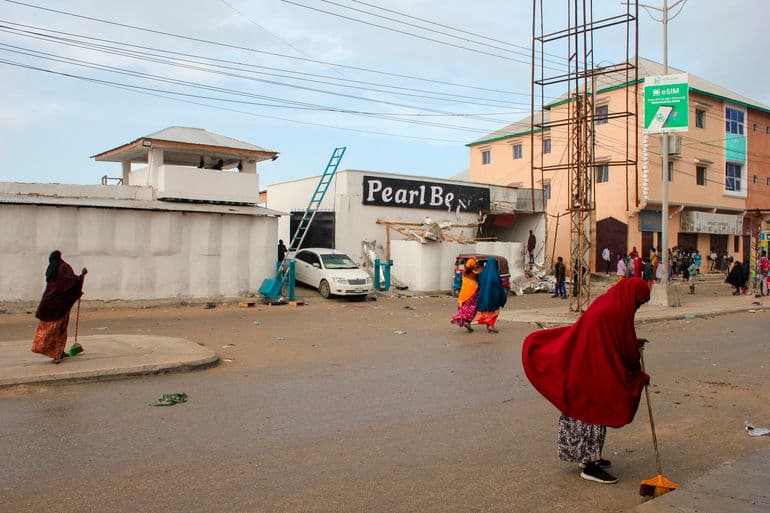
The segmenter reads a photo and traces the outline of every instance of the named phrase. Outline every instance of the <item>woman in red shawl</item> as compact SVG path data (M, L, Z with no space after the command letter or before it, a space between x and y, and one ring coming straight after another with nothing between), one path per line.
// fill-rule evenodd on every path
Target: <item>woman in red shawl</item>
M631 422L637 410L642 391L649 378L640 367L640 348L647 340L637 338L634 326L634 315L639 306L649 300L651 286L642 279L632 278L622 280L593 302L573 326L538 331L531 334L524 341L522 356L525 373L534 387L560 411L559 428L558 455L561 460L577 463L582 467L581 478L602 483L614 483L618 480L603 469L610 466L610 462L601 458L607 427L621 427Z
M56 250L49 255L49 265L45 273L46 281L46 287L35 315L40 321L38 325L32 345L32 352L43 354L52 358L54 363L59 363L61 359L68 356L64 351L67 339L67 330L70 311L72 307L82 294L83 277L88 273L87 269L83 267L81 275L76 275L70 265L62 260L60 251Z

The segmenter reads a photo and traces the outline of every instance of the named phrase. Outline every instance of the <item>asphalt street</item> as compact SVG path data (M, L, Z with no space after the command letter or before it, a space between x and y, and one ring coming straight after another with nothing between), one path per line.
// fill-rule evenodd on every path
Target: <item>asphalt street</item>
M625 511L639 504L638 481L655 476L655 463L644 404L631 426L609 432L605 453L621 482L604 486L581 480L575 467L557 460L555 453L557 411L535 392L522 374L520 359L522 338L537 326L521 323L500 323L500 334L467 333L448 324L455 303L450 297L354 303L339 301L316 302L301 308L104 310L85 315L81 329L183 337L213 347L226 361L216 368L189 373L80 384L17 387L0 391L0 512L180 511L191 512L479 512ZM653 401L665 476L686 483L722 463L768 448L769 438L748 438L743 431L743 420L770 426L768 312L639 325L638 334L651 340L645 357L653 384ZM2 337L17 338L34 323L26 315L13 315L2 318ZM189 402L162 409L148 405L164 393L187 392Z

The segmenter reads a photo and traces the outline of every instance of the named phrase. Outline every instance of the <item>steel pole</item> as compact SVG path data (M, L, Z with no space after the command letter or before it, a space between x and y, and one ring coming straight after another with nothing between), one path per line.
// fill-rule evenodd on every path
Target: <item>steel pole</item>
M669 187L668 169L669 165L669 141L668 132L662 134L663 149L662 147L662 193L661 231L662 229L661 241L662 265L668 275L668 270L669 228L668 224L669 218L669 203L668 199ZM662 16L663 22L663 74L668 75L667 36L668 12L667 0L663 0L663 12ZM665 286L668 287L667 277Z

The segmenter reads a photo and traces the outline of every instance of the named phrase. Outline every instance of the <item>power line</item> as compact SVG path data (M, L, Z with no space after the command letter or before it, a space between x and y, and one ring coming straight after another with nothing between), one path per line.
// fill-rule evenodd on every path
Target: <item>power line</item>
M317 12L333 16L371 26L425 40L468 51L494 57L513 62L525 64L529 64L529 61L524 61L482 50L476 49L429 37L415 34L402 30L382 25L337 13L317 8L291 0L282 0L283 2ZM550 68L556 71L562 71L554 68Z
M323 78L336 81L340 79L329 76L265 66L256 65L243 62L202 56L183 52L179 52L112 40L53 30L0 20L0 23L14 25L14 27L5 27L0 24L0 30L22 36L62 44L78 45L85 48L116 52L121 52L125 55L132 51L131 56L142 55L161 56L157 54L168 54L174 56L191 57L196 60L175 57L178 61L213 66L208 61L237 65L233 66L219 65L223 68L295 80L303 80L298 77L277 73L258 71L251 69L244 70L241 66L263 70L263 69L304 76ZM510 105L525 105L524 103L500 100L420 89L349 79L344 79L348 82L413 92L438 94L448 98L436 98L436 99L477 105L494 106L498 107ZM343 83L318 81L306 79L307 81L332 85L339 87L354 88L382 92L380 90L364 87L358 87ZM123 49L112 46L93 43L88 41L95 41L156 52L155 54L141 51ZM422 96L388 91L383 91L393 94L399 94L407 96ZM72 36L72 38L51 35L44 32ZM24 30L16 27L26 27L34 30ZM475 102L468 102L459 100L478 100ZM481 102L492 102L492 104Z
M528 97L529 93L521 93L437 80L427 78L388 72L367 68L339 64L330 62L299 57L242 46L194 37L112 21L61 10L49 8L16 0L2 0L13 4L95 22L164 36L237 50L312 63L392 77L397 78L402 78L438 84L506 94L519 95Z
M252 112L233 109L177 98L169 97L149 91L136 90L126 85L106 82L54 71L36 67L29 65L8 60L0 59L0 63L22 68L93 82L97 82L101 85L121 89L140 94L162 98L167 100L206 107L214 109L262 118L289 122L299 124L353 132L370 134L407 139L454 143L462 143L465 141L459 140L413 136L370 130L357 129L313 122L303 121L261 114Z

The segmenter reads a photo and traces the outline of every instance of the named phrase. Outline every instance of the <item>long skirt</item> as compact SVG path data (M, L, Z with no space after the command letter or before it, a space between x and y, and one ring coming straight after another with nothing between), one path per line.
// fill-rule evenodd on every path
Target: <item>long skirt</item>
M476 310L478 299L477 294L474 294L460 305L456 314L452 317L450 322L459 326L463 326L472 322L476 314Z
M43 354L56 360L60 359L61 355L64 351L67 340L67 331L70 314L68 312L64 317L54 321L40 321L38 325L32 345L32 352Z
M491 312L478 312L477 317L477 324L486 324L490 329L493 328L498 317L500 310L498 310Z
M573 418L562 415L559 420L558 457L564 461L585 464L600 460L606 436L607 426L592 425Z

